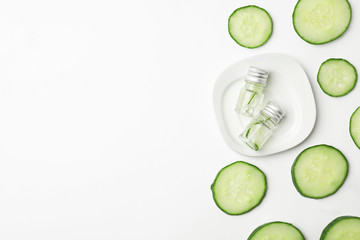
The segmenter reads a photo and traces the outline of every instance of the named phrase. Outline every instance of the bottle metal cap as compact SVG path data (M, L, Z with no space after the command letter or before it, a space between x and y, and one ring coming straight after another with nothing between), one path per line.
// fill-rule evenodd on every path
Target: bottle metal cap
M247 81L253 83L260 84L264 86L266 86L267 81L269 73L267 71L254 67L250 66L248 69L248 72L245 78L246 80Z
M271 118L275 124L278 124L285 115L285 112L279 107L275 104L273 102L269 101L266 105L261 112Z

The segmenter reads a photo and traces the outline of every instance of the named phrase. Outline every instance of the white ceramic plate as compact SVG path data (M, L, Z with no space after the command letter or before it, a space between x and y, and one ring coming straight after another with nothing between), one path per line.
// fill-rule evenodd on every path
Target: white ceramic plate
M306 139L311 132L314 126L316 118L316 106L312 90L307 76L302 67L293 59L285 55L279 54L264 54L251 57L240 61L227 68L218 78L215 84L213 96L213 102L218 123L223 137L228 146L233 150L241 154L249 156L264 156L284 151L297 145ZM282 121L274 133L260 151L255 151L249 148L246 144L242 143L238 137L247 122L243 120L240 121L236 112L234 111L238 95L243 83L242 77L246 74L249 66L252 66L269 71L268 85L264 91L265 96L264 103L269 100L273 101L280 106L286 112L286 116Z

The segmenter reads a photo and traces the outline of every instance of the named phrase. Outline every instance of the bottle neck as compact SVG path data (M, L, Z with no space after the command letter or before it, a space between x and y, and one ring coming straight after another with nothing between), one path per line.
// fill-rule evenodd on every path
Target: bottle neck
M248 90L257 91L262 91L264 89L264 85L252 82L245 80L246 84L245 86Z

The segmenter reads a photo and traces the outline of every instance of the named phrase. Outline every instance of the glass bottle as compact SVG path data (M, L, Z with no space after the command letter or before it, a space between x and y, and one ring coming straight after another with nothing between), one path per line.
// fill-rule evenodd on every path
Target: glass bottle
M239 138L254 150L257 151L262 148L264 144L269 138L280 122L283 117L285 116L285 112L272 102L268 102L266 105L252 121L251 121L240 135Z
M245 77L245 85L240 91L235 109L236 112L247 116L253 116L257 109L262 103L264 95L263 94L263 90L266 85L267 80L269 73L265 71L255 67L250 66L247 74Z

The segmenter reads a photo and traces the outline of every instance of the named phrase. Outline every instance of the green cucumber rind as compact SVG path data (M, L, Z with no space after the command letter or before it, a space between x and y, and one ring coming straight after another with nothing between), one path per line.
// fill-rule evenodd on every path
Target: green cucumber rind
M346 1L349 7L350 11L350 16L349 21L346 27L343 32L342 32L337 36L327 41L323 42L313 42L306 39L300 34L296 28L295 23L295 17L296 9L298 5L301 1L302 0L298 0L297 4L295 5L294 10L292 16L292 21L294 29L298 36L306 42L315 45L320 45L328 43L333 41L341 37L347 30L348 29L352 19L352 9L350 3L349 4L348 0L343 0Z
M268 225L279 223L288 225L292 227L299 232L302 237L303 240L305 240L305 238L301 231L295 226L293 224L285 222L279 221L275 221L273 222L266 223L262 225L261 225L254 230L249 236L247 240L251 240L257 232L263 228L264 227Z
M267 181L266 176L263 171L256 166L246 162L242 161L237 161L227 166L226 166L219 171L215 178L213 183L211 185L210 190L211 188L213 198L215 203L220 210L229 215L241 215L246 213L250 211L256 207L261 203L265 196L267 191ZM222 208L220 204L219 205L216 199L216 194L213 188L219 176L222 172L225 169L239 163L242 163L250 166L260 171L264 178L265 186L263 193L258 202L251 208L239 213L232 213L228 212Z
M265 44L270 38L272 34L273 30L273 21L269 13L264 9L255 5L249 5L247 6L241 7L237 9L229 16L228 21L228 31L232 39L239 45L246 48L251 49L257 48ZM238 41L236 39L232 34L230 30L230 20L232 16L233 15L238 11L246 8L256 8L265 12L268 16L270 20L271 24L271 31L266 39L260 44L256 46L252 47L247 46L242 44Z
M354 89L356 85L358 77L357 71L353 64L352 64L348 61L346 59L340 58L331 58L324 61L320 66L317 75L317 81L320 87L324 93L332 97L341 97L346 95ZM321 68L323 67L323 65L331 61L345 61L350 66L354 69L355 75L355 80L352 87L346 92L342 94L338 95L334 95L327 92L321 84L320 81L319 77Z
M347 178L349 170L349 164L346 157L344 155L341 151L334 147L329 145L323 144L318 144L320 145L315 145L307 148L302 151L296 158L293 164L291 169L292 181L296 189L302 196L313 199L320 199L325 198L336 193L341 187L344 183ZM312 148L318 147L319 146L324 146L333 149L339 153L340 153L346 163L346 171L345 176L341 184L332 192L326 195L317 197L311 196L304 193L298 185L296 180L296 176L295 171L296 165L299 159L304 152Z
M339 217L330 222L324 229L322 232L320 239L321 240L325 240L327 234L330 229L339 222L345 219L359 219L360 221L360 218L359 217L351 216L342 216L340 217Z
M352 123L351 125L352 119L357 111L360 111L360 105L353 113L350 118L349 127L349 129L350 135L355 145L360 149L360 141L358 144L352 134Z

